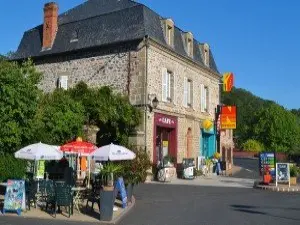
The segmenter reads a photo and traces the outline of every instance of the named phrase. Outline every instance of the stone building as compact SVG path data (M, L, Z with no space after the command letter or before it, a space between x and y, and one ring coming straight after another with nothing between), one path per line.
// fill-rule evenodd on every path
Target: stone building
M155 163L167 155L174 157L179 164L184 157L212 156L216 150L215 122L215 110L220 101L220 75L209 45L196 40L191 32L184 31L177 27L172 19L163 17L142 4L128 0L90 0L59 15L58 5L54 3L47 3L44 8L44 23L25 32L15 56L16 61L31 57L40 71L45 75L40 85L45 92L50 92L59 87L66 89L82 80L91 86L111 86L117 91L129 96L131 104L141 108L143 112L143 122L130 140L137 145L145 147ZM226 148L232 148L232 138L228 137ZM211 125L205 130L203 126L204 122L211 121Z

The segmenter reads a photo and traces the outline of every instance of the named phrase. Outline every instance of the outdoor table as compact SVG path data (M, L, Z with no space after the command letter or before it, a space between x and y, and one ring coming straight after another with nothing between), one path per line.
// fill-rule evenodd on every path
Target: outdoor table
M86 188L84 187L74 187L71 189L74 193L73 204L74 204L80 214L80 212L79 205L81 201L82 197L82 192L86 190Z
M0 183L0 186L5 186L6 188L7 184L8 183Z

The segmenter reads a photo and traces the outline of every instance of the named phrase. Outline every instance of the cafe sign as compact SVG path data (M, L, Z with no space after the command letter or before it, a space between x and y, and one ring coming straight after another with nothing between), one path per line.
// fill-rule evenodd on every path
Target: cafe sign
M236 116L237 118L236 111L236 106L222 106L221 109L220 121L221 129L236 129Z
M176 117L174 117L166 115L156 113L155 117L156 125L160 126L165 127L175 128L177 125L177 121Z

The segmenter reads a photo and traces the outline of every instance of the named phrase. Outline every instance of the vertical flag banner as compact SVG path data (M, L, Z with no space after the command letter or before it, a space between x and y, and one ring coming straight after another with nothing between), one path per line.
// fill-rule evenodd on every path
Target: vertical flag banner
M233 73L224 73L222 80L223 82L223 91L225 92L229 92L231 91L234 84L234 77Z
M221 109L221 129L236 129L236 106L222 106Z

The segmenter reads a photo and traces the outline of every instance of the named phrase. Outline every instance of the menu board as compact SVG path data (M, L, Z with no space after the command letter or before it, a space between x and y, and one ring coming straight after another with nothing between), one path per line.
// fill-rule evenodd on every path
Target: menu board
M290 181L290 177L289 164L287 163L276 163L276 186L278 182L279 183L289 183Z
M125 187L123 178L121 177L119 177L116 182L116 189L120 194L122 201L122 207L125 208L126 208L127 204L127 195Z
M23 180L8 180L7 183L6 192L4 200L3 214L5 214L6 211L13 211L17 212L18 215L21 215L21 212L23 204L25 204L25 181Z
M264 173L264 171L266 171L267 166L269 170L269 171L275 181L276 171L276 160L275 153L273 152L261 152L259 156L259 170L261 177Z

